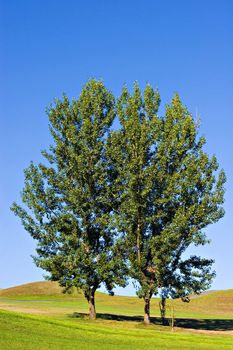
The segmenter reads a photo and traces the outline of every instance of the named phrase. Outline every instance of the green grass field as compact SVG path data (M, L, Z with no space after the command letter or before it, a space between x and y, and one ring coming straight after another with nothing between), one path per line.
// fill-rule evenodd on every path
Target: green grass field
M174 302L176 321L175 331L171 332L170 328L161 326L159 316L158 299L154 298L152 302L152 323L149 327L142 324L143 306L143 301L135 297L108 296L103 293L96 293L96 304L98 316L97 321L89 321L85 315L87 308L87 304L81 293L66 295L62 294L59 286L54 282L39 282L12 288L0 290L0 350L23 349L102 349L141 349L233 349L233 290L215 292L192 299L189 304L176 300Z

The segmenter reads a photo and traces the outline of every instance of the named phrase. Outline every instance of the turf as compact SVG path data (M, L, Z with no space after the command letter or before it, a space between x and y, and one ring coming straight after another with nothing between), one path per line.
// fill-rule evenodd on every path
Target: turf
M170 327L162 327L159 316L159 299L153 298L151 307L152 315L152 325L144 326L142 321L143 307L143 301L135 297L109 296L103 293L96 293L96 303L98 315L98 319L92 323L86 318L87 304L83 296L79 291L75 291L71 294L63 294L61 289L56 282L37 282L11 288L0 290L0 340L0 350L29 349L81 349L105 349L109 350L120 349L148 350L153 349L233 349L233 290L214 292L192 299L189 304L177 300L173 302L176 316L175 331L171 332ZM168 306L168 317L170 311Z
M86 301L81 293L76 291L71 294L63 294L61 289L56 282L36 282L7 289L0 290L0 308L16 310L17 311L25 311L30 310L34 313L40 313L61 314L77 312L87 312L87 305ZM190 303L184 303L180 300L175 300L173 303L176 318L214 319L219 320L226 319L233 320L233 289L223 291L215 292L195 298L191 299ZM136 297L111 296L96 292L96 302L97 312L117 315L138 316L142 316L143 312L143 301ZM159 298L153 298L151 304L151 315L159 317ZM171 312L171 301L168 301L168 317Z
M173 349L204 349L232 349L233 342L233 338L229 336L217 336L197 335L181 333L173 333L166 331L161 332L150 327L146 328L115 327L111 324L100 325L99 323L87 322L81 319L63 320L57 320L53 318L25 315L4 311L0 311L0 325L1 323L0 348L3 350L22 350L40 349L43 350L55 350L81 349L85 350L90 349L123 350L132 349L136 350Z

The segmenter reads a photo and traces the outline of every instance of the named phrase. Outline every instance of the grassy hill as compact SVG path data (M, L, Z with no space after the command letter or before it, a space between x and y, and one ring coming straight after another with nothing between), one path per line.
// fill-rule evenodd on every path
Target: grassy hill
M4 289L0 289L0 297L16 296L25 295L61 295L62 293L62 289L57 282L43 281L39 281L41 282L34 282L21 285L9 288Z
M4 350L74 350L72 349L93 350L155 350L159 349L168 350L228 350L232 349L233 337L228 335L219 335L215 336L203 334L193 334L189 332L171 332L168 330L162 331L151 326L145 327L139 325L135 328L130 327L129 323L118 326L114 323L110 323L86 322L82 320L59 320L54 318L48 317L25 315L3 311L0 310L0 328L1 332L0 343L0 348Z
M176 312L175 331L171 332L169 327L161 327L159 315L159 298L153 298L151 306L152 323L149 327L142 324L143 306L143 301L135 297L116 296L112 297L102 293L96 293L96 304L98 317L96 321L89 321L86 316L87 304L81 292L74 291L70 294L63 294L62 290L56 282L44 282L31 283L0 290L0 349L16 350L69 350L74 349L127 350L131 349L140 350L169 349L206 350L233 349L233 290L217 291L194 298L188 304L177 300L172 301ZM168 301L168 317L170 313Z
M55 282L50 282L44 281L42 282L35 282L14 287L0 290L0 308L9 309L17 309L17 311L27 312L27 309L33 309L33 313L41 313L60 314L76 312L87 312L87 303L81 292L73 291L71 295L62 293L62 288ZM192 318L233 319L233 289L229 290L217 291L191 299L190 303L185 303L180 300L168 301L168 315L169 317L171 303L174 307L176 317ZM104 293L96 292L96 302L97 312L116 315L135 316L139 317L143 315L143 300L136 297L116 296L110 296ZM151 312L152 316L159 316L159 298L153 298L151 305Z
M74 295L80 294L82 293L75 288L74 288L69 292L71 293L64 294L63 292L63 288L59 286L58 282L48 281L40 281L38 282L34 282L28 283L13 287L2 289L0 289L0 298L2 297L23 296L44 296L55 296L64 298L71 295L76 296Z

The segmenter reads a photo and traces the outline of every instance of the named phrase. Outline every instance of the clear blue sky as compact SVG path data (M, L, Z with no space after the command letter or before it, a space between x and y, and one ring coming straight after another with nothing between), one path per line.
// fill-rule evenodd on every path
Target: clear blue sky
M162 110L176 90L192 113L198 113L201 117L201 131L207 138L207 150L209 154L216 154L221 167L225 169L228 178L225 207L226 215L220 222L205 229L212 241L208 247L198 248L195 252L215 259L216 278L213 284L213 289L233 288L233 227L232 223L233 203L233 107L233 0L196 0L158 1L154 0L82 1L77 0L9 1L0 1L0 114L1 118L0 157L1 167L0 178L0 288L42 279L44 272L35 267L30 256L34 253L35 243L23 229L18 219L10 212L9 207L14 200L19 201L19 193L23 186L23 170L31 160L40 161L40 150L46 148L50 142L47 119L45 109L55 97L60 97L64 91L71 97L78 96L82 85L91 77L100 78L117 96L125 82L130 88L136 79L143 88L148 81L154 86L159 88L162 99ZM132 287L128 287L125 293L134 293Z

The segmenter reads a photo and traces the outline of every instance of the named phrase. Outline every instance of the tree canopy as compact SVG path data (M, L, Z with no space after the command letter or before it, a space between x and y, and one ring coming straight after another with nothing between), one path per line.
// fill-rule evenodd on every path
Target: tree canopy
M47 110L53 142L49 150L41 152L45 158L45 163L36 165L32 163L25 171L25 184L22 194L22 202L27 208L14 203L12 209L20 218L25 228L38 243L34 259L37 265L50 273L50 278L58 281L67 289L74 286L82 289L90 307L90 318L96 318L94 297L96 289L103 283L111 294L116 285L125 286L128 275L137 282L137 295L145 300L144 319L147 324L150 320L150 300L153 294L161 292L164 313L166 297L182 297L185 301L190 293L199 293L208 288L214 275L211 266L214 260L193 256L184 259L184 253L191 244L202 245L208 242L203 230L208 225L218 221L224 214L223 208L225 175L223 171L219 171L216 156L210 157L204 150L205 138L198 135L198 127L193 117L182 103L177 93L166 108L164 117L159 116L160 94L148 84L142 93L136 82L132 95L125 86L116 102L113 95L100 81L91 80L83 88L79 98L71 101L65 95ZM119 122L119 128L114 130L112 125L116 117Z
M183 254L191 244L200 245L208 243L203 230L206 226L219 220L225 214L222 207L224 191L225 174L221 170L217 175L218 165L215 155L211 159L203 149L205 142L204 137L198 137L198 128L192 116L181 102L179 96L175 95L170 104L166 108L165 117L158 117L158 111L160 100L159 93L147 85L142 96L139 86L135 84L132 96L125 87L118 101L118 112L121 128L112 134L112 161L118 174L119 194L118 207L115 213L117 227L119 231L124 233L130 265L130 276L138 282L137 294L145 300L145 322L149 323L150 303L151 296L160 290L163 298L168 297L185 297L191 293L198 293L208 288L215 273L210 271L213 260L203 259L198 256L192 256L184 261Z
M107 165L105 147L106 140L115 115L115 104L113 95L100 81L91 80L83 88L79 99L71 101L65 96L48 109L48 114L50 125L50 131L54 141L49 150L41 152L47 161L48 165L42 163L38 165L31 164L25 172L25 186L22 192L22 200L29 210L28 211L15 203L11 206L14 213L20 217L25 228L38 242L36 251L37 255L34 259L37 265L50 273L51 279L59 281L61 285L68 289L73 286L81 288L90 305L90 318L96 318L94 299L95 290L103 283L111 294L115 284L124 286L126 277L124 261L120 255L121 246L120 241L111 225L109 220L112 210L110 190L109 170Z

